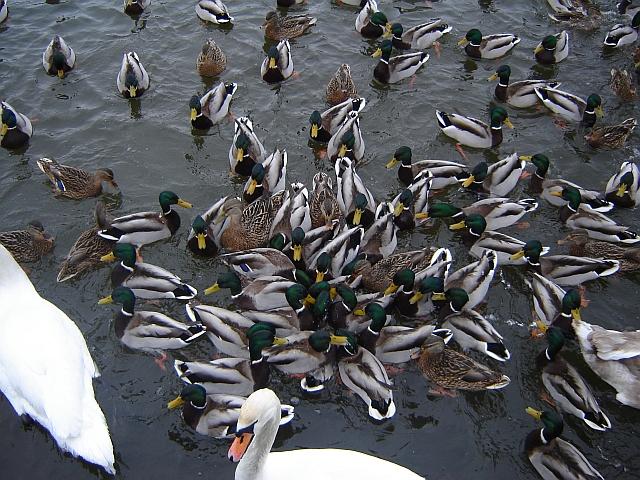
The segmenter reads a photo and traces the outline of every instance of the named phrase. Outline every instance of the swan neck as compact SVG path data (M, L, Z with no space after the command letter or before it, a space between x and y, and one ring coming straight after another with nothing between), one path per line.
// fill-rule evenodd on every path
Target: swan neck
M261 477L261 473L264 467L268 455L275 440L279 425L280 417L280 404L269 407L267 411L266 409L259 422L254 426L254 436L250 445L237 467L236 471L235 480L254 480Z

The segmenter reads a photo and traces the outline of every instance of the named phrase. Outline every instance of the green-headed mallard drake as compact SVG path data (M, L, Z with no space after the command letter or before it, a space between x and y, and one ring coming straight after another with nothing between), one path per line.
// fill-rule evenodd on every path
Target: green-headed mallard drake
M129 52L124 55L120 70L117 77L117 83L118 91L126 98L138 98L149 89L150 83L149 75L135 52Z
M312 26L316 24L317 18L307 15L292 15L281 17L275 11L271 11L266 14L265 21L262 26L264 29L265 37L271 40L280 41L295 38L302 35Z
M573 289L566 291L560 287L551 280L534 271L529 278L524 281L532 289L534 312L537 318L536 325L541 325L548 326L553 325L561 329L565 332L570 332L572 318L580 318L581 298L579 292Z
M192 208L191 204L180 198L174 193L169 191L162 191L159 196L159 201L161 208L161 213L150 211L141 212L116 218L110 221L108 227L98 232L102 238L120 243L130 243L138 247L171 237L180 226L180 216L170 207L176 204L184 208Z
M630 331L621 331L609 330L602 327L584 322L580 317L572 319L572 326L585 361L594 372L617 391L616 398L619 402L640 410L640 374L638 367L640 360L640 330Z
M40 169L50 180L55 194L61 196L74 199L81 199L98 196L103 192L102 183L107 183L116 190L118 186L114 179L114 175L112 170L107 168L98 169L93 173L74 167L60 164L53 160L46 158L37 159L37 164Z
M272 45L261 65L261 78L268 83L276 83L281 82L289 78L293 74L294 70L293 60L292 60L289 41L285 39L280 41L276 46Z
M241 407L246 402L246 397L237 395L219 394L208 395L205 389L200 384L184 385L180 395L166 405L168 409L182 408L182 416L185 422L198 433L219 439L234 438ZM282 404L280 425L285 425L293 419L294 413L294 407Z
M335 169L337 188L337 193L336 197L342 213L346 218L349 225L362 225L367 229L373 222L374 218L374 214L377 204L372 194L356 171L353 162L347 157L338 157L335 163Z
M613 92L624 101L633 101L636 97L636 90L631 75L625 70L614 68L611 71L611 75L610 86Z
M432 334L423 344L419 352L418 365L423 374L432 382L445 389L474 391L503 388L510 383L509 377L489 369L488 367L463 354L446 347L444 339Z
M11 254L17 263L32 262L38 261L44 255L51 251L54 245L54 238L45 232L43 225L37 221L32 221L27 225L26 229L4 232L0 232L0 242Z
M342 228L336 230L335 237L325 244L310 258L306 258L308 268L315 269L320 256L324 253L329 254L330 264L329 271L334 278L338 278L345 266L355 259L358 253L360 243L364 234L364 230L362 226L357 226L352 228L345 224Z
M507 65L500 65L495 73L488 78L489 81L499 80L494 90L494 94L497 99L510 105L517 108L527 108L535 106L540 102L535 92L536 87L558 88L562 83L556 81L540 80L524 80L511 83L509 81L511 73L511 68Z
M394 305L399 313L406 317L424 317L432 312L435 308L433 300L445 300L445 290L444 286L452 263L452 258L450 250L446 248L439 248L433 254L428 266L413 274L413 278L407 274L406 270L401 270L394 275L392 286L402 286L402 290L395 294ZM402 274L405 278L400 278L400 283L396 278ZM394 288L386 290L390 292Z
M640 270L640 247L624 247L613 243L591 239L585 230L574 230L563 239L558 240L558 244L569 246L569 254L577 256L586 256L596 258L603 257L619 261L620 266L619 272L631 272Z
M277 209L272 197L264 196L243 207L235 205L230 208L223 208L218 217L228 219L228 223L220 237L220 243L222 247L229 251L237 251L263 247L267 245L269 238L270 229Z
M376 209L374 222L366 231L363 237L359 251L364 254L372 261L377 261L390 255L394 252L397 246L397 228L394 222L393 206L388 202L381 202Z
M309 121L311 126L310 131L310 136L311 140L323 143L327 143L340 127L351 111L361 112L366 104L365 98L360 97L348 99L347 100L325 111L321 114L317 111L312 112Z
M527 198L516 201L506 197L490 197L478 201L466 207L459 208L447 203L442 202L432 203L429 207L427 214L425 218L449 218L461 220L473 214L480 215L484 218L487 230L498 230L512 225L516 223L526 214L535 211L539 205L533 198Z
M204 44L196 60L196 69L201 76L209 77L213 77L217 76L225 70L227 62L226 56L220 47L215 42L212 38L208 38Z
M638 31L640 28L640 11L638 11L633 18L630 25L620 24L616 24L607 33L603 42L605 47L612 48L618 48L635 43L638 38Z
M399 180L406 185L410 185L421 171L427 170L432 174L431 189L438 190L459 183L458 176L466 170L467 166L460 163L441 160L425 160L416 162L412 162L412 151L410 147L406 146L400 146L394 153L392 159L384 166L388 169L392 168L399 163L398 176Z
M333 190L333 183L330 177L322 171L313 176L313 190L311 199L309 205L311 217L311 225L313 229L332 224L334 221L338 220L342 217L339 204Z
M206 296L223 289L229 289L231 294L231 299L238 308L245 309L273 310L287 306L288 304L285 294L288 288L296 283L286 278L277 276L270 276L260 277L256 279L246 279L232 271L220 274L217 282L203 292Z
M569 37L567 31L563 30L562 32L552 35L547 36L538 44L534 50L534 55L538 63L546 65L556 64L559 63L568 57L569 51Z
M536 191L541 191L541 197L554 206L559 208L568 204L568 200L563 199L561 191L566 187L571 187L577 189L580 194L581 203L586 204L593 209L602 213L608 212L614 208L614 204L605 199L605 195L601 192L593 190L587 190L576 184L562 179L544 179L545 172L548 169L549 161L547 156L537 154L532 157L528 156L521 156L522 159L530 160L537 168L530 186Z
M76 60L76 55L72 48L68 46L61 36L55 35L43 53L42 60L43 66L46 72L51 75L56 75L60 78L64 78L65 74L72 70L74 68Z
M154 265L137 261L137 252L133 245L125 243L116 243L110 253L101 257L101 261L105 262L120 261L112 270L111 281L113 287L123 286L131 289L137 298L148 299L171 298L182 300L189 300L197 296L197 289L185 283L177 276L165 269Z
M560 208L560 219L570 228L574 230L579 229L585 229L591 238L616 243L634 244L640 241L640 237L626 226L618 224L613 220L585 204L581 204L582 201L580 192L576 187L566 186L559 192L555 191L550 194L561 197L569 203Z
M603 479L602 475L591 465L583 454L572 444L560 438L563 428L563 419L559 414L553 411L539 411L529 407L525 410L530 415L543 423L544 427L530 432L527 436L525 442L525 452L534 468L543 479L560 478L556 472L562 472L563 478L588 479Z
M220 0L199 0L195 7L196 15L203 21L221 25L230 24L234 19L230 14L225 4Z
M220 256L221 261L240 275L249 278L256 278L264 276L290 276L295 269L294 265L287 255L278 250L271 248L257 248L255 249L241 251L225 254Z
M387 19L386 15L378 10L377 4L375 0L363 0L360 5L361 9L356 18L355 25L355 30L359 32L364 38L374 39L386 34L390 31L391 26Z
M143 13L145 9L149 7L151 3L151 0L123 0L124 8L124 12L130 15L139 15Z
M539 99L549 110L570 121L581 122L585 127L592 127L595 123L597 118L603 116L602 100L600 96L596 94L590 94L586 101L572 94L554 88L542 87L536 87L535 92Z
M265 194L272 196L279 194L284 195L286 177L288 161L288 155L285 149L281 150L276 148L263 162L255 165L252 169L251 175L245 184L243 191L243 198L248 204Z
M547 348L537 356L536 363L541 372L542 381L546 389L555 403L561 410L582 420L591 428L601 431L611 428L611 422L598 404L598 402L586 381L574 367L566 361L561 352L565 342L564 332L556 327L551 327L546 330Z
M7 0L0 0L0 23L4 22L7 19L8 15L8 11Z
M465 304L465 309L472 309L483 301L488 291L490 284L493 279L497 265L497 254L493 251L487 249L478 260L448 275L445 284L447 291L454 288L463 289L467 294L469 298Z
M247 117L241 117L236 119L234 126L234 137L229 152L229 160L231 172L246 177L250 175L253 167L256 163L262 163L266 156L266 151L254 131L252 121Z
M327 102L331 105L341 104L351 98L357 97L357 89L351 75L351 71L348 64L341 64L341 65L329 82L326 88L326 96Z
M119 303L122 307L115 319L115 332L118 339L129 348L155 354L160 353L164 350L171 350L186 347L194 341L204 335L206 331L201 324L197 323L189 325L175 320L159 312L143 311L135 311L136 296L130 288L120 286L115 288L111 295L101 299L98 303L103 304Z
M20 113L6 102L0 102L1 116L0 145L4 148L12 149L21 147L27 144L33 133L33 128L31 122L25 115Z
M635 163L628 161L622 163L618 171L609 180L605 189L605 198L618 206L630 208L637 207L640 203L640 195L638 191L640 187L640 171Z
M510 359L510 353L503 343L503 337L497 331L494 326L475 310L465 310L448 315L442 324L443 328L450 330L452 332L454 341L465 351L474 350L482 353L496 360L503 362Z
M222 213L226 210L230 210L234 208L241 208L241 200L237 197L230 195L220 199L205 212L195 217L192 224L187 240L187 246L191 252L197 255L208 257L216 255L221 246L220 237L228 225L230 218Z
M442 111L436 110L436 116L439 127L445 135L455 140L462 145L483 149L496 147L501 144L503 140L502 127L503 124L510 128L514 128L507 113L502 107L496 107L491 110L490 114L491 124L489 125L477 119L456 114L448 114Z
M401 231L413 229L415 226L414 197L412 192L408 187L398 194L392 203L394 218L394 222L398 230Z
M423 50L431 47L445 34L451 31L452 27L447 24L440 18L433 18L427 22L405 30L400 23L394 23L391 27L391 32L393 36L392 40L393 46L397 49L408 49Z
M327 157L334 162L340 157L347 157L352 159L356 163L364 159L365 145L360 128L360 119L357 111L353 110L348 112L343 122L329 140L327 148Z
M462 176L459 180L461 181L462 187L477 191L484 192L497 197L505 197L515 188L525 167L525 161L516 152L507 157L490 165L485 162L478 163L467 177Z
M432 178L432 173L428 170L424 170L417 174L412 183L406 188L411 192L412 198L412 208L414 216L413 220L415 225L419 226L425 223L427 219L425 216L428 212ZM404 193L400 193L392 202L394 210L397 205L397 202Z
M520 42L520 38L516 35L512 34L494 34L485 36L477 29L471 29L466 33L465 37L458 42L458 45L465 47L465 51L468 56L475 59L495 59L504 56Z
M620 124L597 127L593 127L591 130L584 138L592 148L606 148L615 149L622 148L637 125L636 119L630 118L625 120Z
M429 60L430 55L424 52L419 52L400 55L392 57L391 56L393 46L391 40L384 40L372 56L375 58L380 58L374 70L373 75L378 82L385 84L390 84L399 82L415 74L419 68Z
M192 127L196 129L205 130L222 121L229 114L230 104L237 87L237 83L229 83L221 82L219 85L205 93L202 97L196 95L192 96L189 102L190 114L190 120Z

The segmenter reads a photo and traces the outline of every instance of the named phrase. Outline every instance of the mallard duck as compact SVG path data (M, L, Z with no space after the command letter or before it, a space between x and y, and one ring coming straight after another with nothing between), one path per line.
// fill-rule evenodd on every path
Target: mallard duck
M273 200L274 197L264 196L243 207L235 205L230 208L224 208L218 216L227 219L228 223L220 237L220 244L229 251L237 251L263 247L268 243L270 230L277 208Z
M311 218L311 227L315 229L326 225L330 225L333 221L341 218L341 213L339 204L333 190L333 183L330 177L322 172L314 174L313 181L313 188L312 197L309 205Z
M148 90L150 85L149 75L135 52L129 52L124 55L120 70L117 77L117 83L118 91L126 98L138 98Z
M394 252L397 246L397 228L394 222L393 206L388 202L381 202L376 209L374 222L366 231L362 239L360 247L360 252L364 254L373 261L377 261L390 255Z
M444 320L442 324L443 328L450 330L456 343L465 351L472 350L478 351L496 360L503 362L510 359L510 353L503 343L503 337L497 331L492 324L481 315L473 310L463 310L463 311L449 315Z
M405 30L400 23L394 23L391 27L391 32L393 36L392 41L394 47L398 49L408 49L423 50L431 47L445 34L451 31L452 27L447 24L440 18L433 18L427 22Z
M534 55L537 61L542 64L547 65L555 64L559 63L568 57L569 51L569 37L567 32L564 29L562 32L552 35L547 36L538 44L534 50Z
M291 184L290 188L277 193L277 195L282 194L283 199L281 204L276 212L270 229L268 246L280 251L284 251L290 242L292 234L292 223L297 227L305 224L305 228L310 231L311 220L308 205L308 193L305 187L300 183L296 184Z
M465 305L465 309L472 309L483 301L488 291L490 284L493 279L497 265L497 256L494 251L488 250L481 255L480 259L448 275L444 286L448 290L455 288L463 289L467 294L469 298Z
M359 32L363 37L373 39L377 38L389 32L391 27L384 13L379 11L375 0L363 0L360 5L361 9L356 18L355 25L355 30Z
M350 68L348 64L342 64L331 79L326 88L326 96L327 102L331 105L341 104L349 99L357 96L357 89L353 81Z
M566 291L560 287L551 280L533 271L530 278L525 281L532 290L533 298L534 311L537 318L536 325L548 326L553 325L568 333L571 329L571 324L572 318L581 318L581 297L578 291L574 289Z
M539 205L533 198L527 198L515 201L505 197L490 197L475 202L467 207L459 208L447 203L442 202L432 203L429 208L425 218L445 218L449 217L459 220L474 214L482 216L485 222L487 230L496 230L508 227L516 223L526 214L535 211Z
M589 236L594 239L607 241L615 243L633 244L640 241L640 237L626 226L620 225L608 217L596 211L587 205L581 204L580 190L570 186L566 186L559 192L551 192L551 195L560 196L569 203L561 208L560 213L560 219L570 228L574 230L581 229L586 230Z
M640 409L640 378L638 370L638 363L640 359L640 330L630 331L622 331L609 330L597 325L593 325L574 317L572 321L572 325L585 361L594 372L617 391L616 399L625 405Z
M476 165L468 176L460 179L462 187L477 191L485 192L498 197L504 197L510 193L516 186L525 167L525 161L516 152L507 157L490 165L485 162L481 162Z
M413 229L416 224L415 220L414 201L413 193L408 187L398 194L392 203L394 216L394 222L397 228L401 231Z
M64 78L65 74L72 70L75 65L76 57L75 53L71 47L69 47L61 36L55 35L43 53L42 60L43 66L46 72L51 75L56 75L60 78Z
M609 30L603 42L605 47L613 48L617 48L632 44L638 39L638 30L640 27L640 10L634 16L630 25L620 24L614 25L611 30Z
M32 125L30 121L25 115L18 112L11 105L6 102L0 102L1 114L0 146L10 149L20 148L28 143L33 133Z
M590 0L547 0L555 13L548 16L555 21L564 22L569 22L572 27L590 30L594 30L600 27L602 19L602 14L599 6Z
M418 174L407 188L411 191L412 197L412 203L414 218L414 222L416 226L420 226L426 222L425 214L428 212L430 200L431 192L432 173L428 170L424 170ZM392 201L393 206L397 206L397 202L402 194L402 193Z
M432 174L431 189L438 190L459 183L458 176L468 169L466 165L459 163L440 160L425 160L412 163L412 152L410 147L406 146L400 146L394 153L394 157L384 166L388 169L392 168L399 163L398 176L399 180L406 185L410 185L414 179L421 171L427 170Z
M348 112L343 122L331 137L328 143L327 150L327 157L334 162L340 157L349 157L357 163L364 158L365 149L365 145L360 128L360 121L358 112L354 110Z
M230 219L222 213L226 210L230 210L234 208L241 208L241 202L239 198L231 195L220 199L205 212L201 215L197 215L194 219L187 240L187 246L191 252L197 255L208 257L215 256L221 247L220 238L229 223Z
M196 60L196 69L201 76L210 77L216 77L225 70L227 62L226 56L220 47L215 42L212 38L208 38L204 44L201 51Z
M405 289L403 284L402 291L398 292L394 299L394 304L399 313L406 317L425 317L430 314L435 310L436 306L433 302L438 300L442 301L446 299L445 289L444 285L447 279L452 260L451 254L449 250L445 248L439 248L434 254L428 267L416 273L414 276L413 286L409 289ZM403 272L402 270L394 276L393 284L396 285L396 277Z
M357 226L352 228L345 224L343 227L336 231L335 237L324 245L310 258L306 258L308 268L315 269L319 258L324 253L329 254L330 264L329 271L334 278L339 277L344 267L356 258L358 254L360 242L364 233L362 226Z
M103 192L102 183L107 183L116 190L118 186L114 179L114 175L112 170L107 168L98 169L93 173L74 167L60 164L53 160L44 157L36 161L40 169L50 180L55 194L61 196L74 199L81 199L98 196Z
M632 3L632 0L622 0L616 4L618 11L620 14L629 16L633 18L636 13L640 12L640 5Z
M162 210L160 214L150 211L141 212L116 218L110 221L108 227L97 232L102 238L120 243L129 243L138 247L164 239L172 236L180 226L180 216L172 210L171 205L178 205L184 208L192 208L191 204L179 198L174 192L164 191L159 194L159 202Z
M235 19L230 14L225 4L220 0L199 0L195 7L196 15L203 21L222 25L231 23Z
M374 77L379 83L388 84L396 83L415 74L419 68L429 60L430 55L423 52L410 53L391 57L392 49L392 42L389 40L384 40L372 56L375 58L380 58L373 72Z
M309 121L311 125L310 134L310 138L314 141L325 143L328 142L344 122L348 114L352 111L361 112L366 104L365 98L360 97L349 99L325 111L321 114L317 111L312 112Z
M100 260L104 262L120 261L112 270L111 277L111 283L114 288L120 286L130 288L136 297L146 299L171 298L182 300L189 300L197 296L197 289L185 283L176 275L160 267L150 264L137 261L135 248L131 244L123 243L116 243L109 254L102 256Z
M429 266L429 263L433 253L428 247L424 249L406 252L395 253L377 261L373 265L369 262L365 260L357 260L346 273L352 276L362 276L362 281L361 285L365 290L373 292L385 292L392 293L396 291L399 286L393 284L393 277L399 271L405 268L409 268L415 271L419 271Z
M196 95L192 96L189 102L190 112L190 121L193 128L203 130L209 129L215 124L219 123L229 115L230 104L237 87L237 83L228 83L222 82L217 86L210 90L201 97Z
M591 147L596 148L604 147L613 149L622 148L637 125L636 119L630 118L619 124L592 128L590 132L586 135L584 137Z
M277 46L271 46L266 57L263 61L261 67L261 77L268 83L274 83L281 82L287 79L293 74L294 70L293 61L291 55L289 41L285 39L280 41Z
M500 65L495 73L488 78L489 82L499 79L494 91L494 94L497 99L510 105L517 108L527 108L535 106L540 102L535 92L536 87L558 88L562 83L556 81L540 80L525 80L509 83L511 72L509 65Z
M574 230L563 239L558 240L558 244L569 246L569 253L576 256L603 257L619 261L619 272L630 272L640 270L640 248L636 247L623 247L614 243L592 240L585 230Z
M602 410L587 383L577 370L562 356L561 351L565 343L565 337L562 331L555 327L551 327L546 330L546 338L549 346L537 356L536 364L541 371L542 382L557 406L564 411L582 420L591 428L601 431L611 428L610 420Z
M602 475L592 466L581 452L572 444L560 438L563 428L563 418L554 411L538 411L528 406L527 413L544 424L544 428L534 430L527 435L525 442L525 452L534 468L543 479L559 478L559 471L566 478L603 479Z
M492 109L490 113L491 126L477 119L456 114L448 114L442 111L436 110L436 116L439 127L445 135L466 146L483 149L496 147L501 144L503 139L502 130L503 124L510 128L514 128L506 111L502 107L497 107Z
M618 206L630 208L640 206L640 196L638 193L640 186L640 171L635 163L628 161L622 163L619 169L609 180L605 189L605 198Z
M292 15L281 17L275 11L271 11L266 14L265 21L262 26L264 30L266 38L276 41L280 41L295 38L302 35L312 26L316 24L317 18L307 15Z
M250 175L253 167L257 163L262 163L266 156L266 152L262 144L253 130L253 124L248 117L241 117L235 120L234 129L234 137L229 152L229 160L231 172L245 177Z
M75 322L54 304L41 297L27 276L8 250L0 245L0 322L3 333L0 337L0 389L17 414L27 416L48 431L62 450L101 467L110 475L115 475L113 448L104 414L95 398L92 381L99 374L82 334ZM25 332L25 321L29 318L30 347L17 341Z
M337 186L337 193L336 197L342 213L352 225L358 225L362 224L366 229L373 223L374 217L374 211L377 204L372 194L356 171L353 163L348 157L338 157L335 163L335 170ZM363 197L360 201L364 205L357 206L359 195ZM349 219L350 214L353 218Z
M129 288L120 285L114 289L111 295L101 299L98 303L102 305L106 304L117 303L122 307L115 319L115 332L118 339L126 346L132 349L155 354L160 353L164 350L172 350L186 347L207 332L202 324L196 323L188 325L173 319L159 312L145 311L135 311L136 294Z
M247 180L243 189L243 198L245 202L250 203L265 195L273 196L280 193L284 196L284 191L288 160L288 155L285 149L281 151L276 148L262 163L258 163L253 166L251 174Z
M12 255L16 262L22 263L29 262L35 262L54 248L54 238L45 232L43 225L37 221L32 221L27 225L26 229L4 232L0 232L0 242Z
M124 0L124 12L130 15L138 15L142 14L144 10L150 6L151 0Z
M8 15L8 9L7 0L0 0L0 23L4 22L7 19Z
M288 305L285 295L287 289L295 283L287 278L276 276L267 276L254 279L245 279L232 271L220 274L217 282L203 292L206 296L218 291L223 288L230 290L232 300L237 307L243 309L258 309L267 311L285 307Z
M258 248L225 254L220 256L221 261L240 275L249 278L256 278L264 276L287 276L291 274L295 267L287 255L278 250L271 248Z
M570 187L577 189L580 194L581 203L586 204L593 209L599 212L604 213L613 209L614 204L606 200L603 193L593 190L588 190L583 188L578 185L563 179L547 179L539 183L542 191L542 197L552 205L559 208L568 204L568 201L563 198L561 193L563 188ZM544 169L544 165L549 159L545 156L544 158L538 156L538 166L537 173ZM523 156L522 158L536 160L534 157Z
M580 122L587 127L592 127L595 123L597 118L604 116L601 97L596 94L592 94L585 100L566 92L554 88L542 87L536 87L535 92L539 99L548 109L566 119L572 121Z
M611 71L611 79L610 84L612 91L624 101L633 101L636 97L636 90L630 74L626 70L614 68Z
M474 391L503 388L509 384L511 380L507 376L491 370L484 365L463 354L446 347L444 340L440 336L432 335L422 344L418 359L418 365L423 374L431 381L446 389L456 389Z
M477 29L471 29L466 33L465 37L458 42L458 45L465 47L465 52L469 57L477 59L495 59L504 56L520 42L520 38L516 35L512 34L496 34L485 36Z

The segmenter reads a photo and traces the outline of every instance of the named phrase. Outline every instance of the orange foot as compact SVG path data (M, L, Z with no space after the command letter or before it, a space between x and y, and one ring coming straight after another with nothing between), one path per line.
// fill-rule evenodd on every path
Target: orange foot
M515 224L516 228L522 230L530 228L530 223L525 221L521 222L519 222Z
M167 354L163 351L160 356L155 358L154 361L162 371L166 371L166 368L165 363L168 358Z
M293 378L300 380L306 377L306 375L304 374L289 374L290 377Z
M456 142L455 149L465 162L468 162L468 159L465 152L464 152L462 144Z
M586 298L586 289L584 285L580 285L576 288L580 293L581 298L581 302L580 307L583 308L587 308L590 303L590 300Z
M435 56L439 59L441 55L441 46L440 42L436 41L433 45L435 54L437 55Z
M384 365L384 367L388 375L393 376L403 372L404 370L405 369L392 365Z
M537 340L541 338L545 335L543 331L541 330L536 326L532 327L532 328L530 332L530 338L534 340Z
M525 180L533 175L532 174L532 173L525 171L523 171L520 176L519 179L521 180Z
M551 397L548 393L547 391L543 391L540 396L541 400L549 404L550 406L555 407L556 407L556 403Z
M290 78L292 79L296 79L301 77L301 76L300 72L296 71L294 71L291 76Z
M227 117L230 123L235 123L237 117L233 114L231 110L229 110Z
M136 249L136 262L139 263L143 263L144 261L141 252L141 247L140 247Z
M567 128L568 123L564 120L559 118L555 118L554 120L554 124L559 128L564 130L565 129Z
M415 85L416 79L417 78L415 74L411 76L409 82L408 81L408 85L411 89Z
M457 392L454 390L445 388L441 386L437 386L435 387L431 387L428 392L429 394L442 397L446 397L453 398L457 397Z

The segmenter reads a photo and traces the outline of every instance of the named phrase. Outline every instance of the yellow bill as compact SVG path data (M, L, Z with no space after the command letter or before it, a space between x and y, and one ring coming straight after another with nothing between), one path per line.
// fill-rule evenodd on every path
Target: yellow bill
M510 260L514 261L522 258L526 255L525 254L524 250L519 250L519 251L515 253L510 256Z
M542 413L542 412L531 407L527 407L525 411L528 414L537 420L540 420Z
M470 176L464 180L462 184L463 187L467 188L474 183L475 179L476 178L472 175Z
M409 299L409 303L413 305L420 301L423 298L424 294L418 291Z
M494 81L498 79L498 75L499 74L495 73L490 76L489 76L487 80L490 81Z
M135 98L137 94L137 87L133 86L130 86L128 90L131 98Z
M216 283L206 289L205 289L204 293L205 295L209 295L214 293L220 290L220 287L218 283L216 281Z
M116 257L112 252L109 253L100 257L100 261L103 262L111 262L116 261Z
M198 249L201 250L205 250L206 248L206 235L203 233L199 233L195 236L197 237L197 241Z
M581 321L581 317L580 308L576 308L571 310L572 318L578 321Z
M250 195L252 195L254 194L257 183L255 179L252 179L249 184L247 189L247 193Z
M293 248L293 260L297 262L301 261L302 259L302 246L300 245L295 245Z
M621 183L617 190L616 195L618 197L623 197L627 192L627 185L623 183Z
M98 301L98 304L103 305L108 304L112 304L113 302L112 296L110 294L109 296L102 298Z
M399 163L395 156L389 161L389 162L385 164L385 166L387 169L391 169L392 168Z
M449 229L452 230L458 230L463 229L466 227L466 223L463 219L463 221L450 225Z
M363 210L356 208L355 213L354 211L353 224L356 225L360 225L362 217Z
M444 292L441 292L437 293L432 293L432 300L440 301L444 301L446 300L446 296Z
M461 38L457 43L458 46L465 46L470 42L465 38Z
M177 204L182 207L185 208L192 208L192 204L182 199L178 199Z
M167 408L172 410L180 407L185 403L184 399L182 397L178 396L167 404Z
M195 108L191 108L190 113L190 120L193 121L197 118L197 112Z
M373 58L378 58L382 56L382 51L379 47L372 55Z
M241 162L244 156L244 153L243 148L237 148L236 153L236 160L237 162Z
M531 161L532 159L532 155L521 155L517 158L519 158L519 160L527 161Z
M385 289L384 294L386 296L388 296L394 294L399 288L399 286L395 285L393 282Z
M514 128L514 126L508 117L503 120L503 124L509 128L512 129Z
M394 216L396 217L400 215L405 207L403 203L399 201L394 208Z
M317 138L319 129L318 125L315 125L315 124L311 126L311 137L313 138Z

